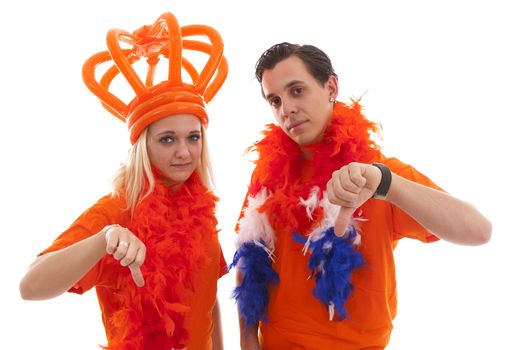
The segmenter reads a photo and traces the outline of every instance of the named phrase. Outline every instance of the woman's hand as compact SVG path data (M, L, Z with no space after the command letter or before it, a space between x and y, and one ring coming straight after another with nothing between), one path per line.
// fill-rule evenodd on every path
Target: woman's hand
M143 242L139 239L130 231L126 228L119 225L108 225L103 230L106 243L106 252L112 255L115 259L119 261L122 266L127 266L130 270L133 280L137 286L142 287L145 283L140 267L144 263L146 255L146 248Z

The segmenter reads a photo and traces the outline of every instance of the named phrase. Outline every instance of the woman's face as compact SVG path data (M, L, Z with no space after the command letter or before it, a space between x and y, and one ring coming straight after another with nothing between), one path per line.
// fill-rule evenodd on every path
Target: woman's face
M152 166L160 170L167 186L177 188L190 177L200 163L200 159L202 152L202 137L200 120L196 116L188 114L181 114L163 118L151 124L148 128L147 149L149 158Z

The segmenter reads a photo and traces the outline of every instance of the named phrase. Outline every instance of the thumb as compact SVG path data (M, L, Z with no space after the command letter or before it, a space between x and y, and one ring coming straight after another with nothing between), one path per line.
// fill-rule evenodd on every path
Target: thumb
M336 236L341 237L345 234L348 227L351 221L353 215L356 209L355 208L345 207L342 206L338 215L335 221L334 228L334 232Z
M143 287L145 283L144 278L141 271L139 266L130 265L129 267L133 280L138 287Z

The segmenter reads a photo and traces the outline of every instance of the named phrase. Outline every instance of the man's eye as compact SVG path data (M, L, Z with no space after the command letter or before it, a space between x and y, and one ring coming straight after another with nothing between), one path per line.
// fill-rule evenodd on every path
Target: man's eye
M305 90L301 87L295 87L293 90L293 92L295 95L300 94Z
M281 101L280 98L276 97L274 99L273 97L270 101L270 105L273 106L277 106L279 105Z

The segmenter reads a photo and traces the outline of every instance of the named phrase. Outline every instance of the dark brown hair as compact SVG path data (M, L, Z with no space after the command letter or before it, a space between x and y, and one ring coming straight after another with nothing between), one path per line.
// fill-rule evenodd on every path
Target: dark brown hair
M272 69L281 61L291 56L296 56L304 62L309 73L322 85L327 82L330 76L338 77L334 70L330 59L327 54L318 48L312 45L304 45L292 44L287 42L283 42L272 46L262 54L256 64L255 75L258 81L261 82L264 71L268 69Z

